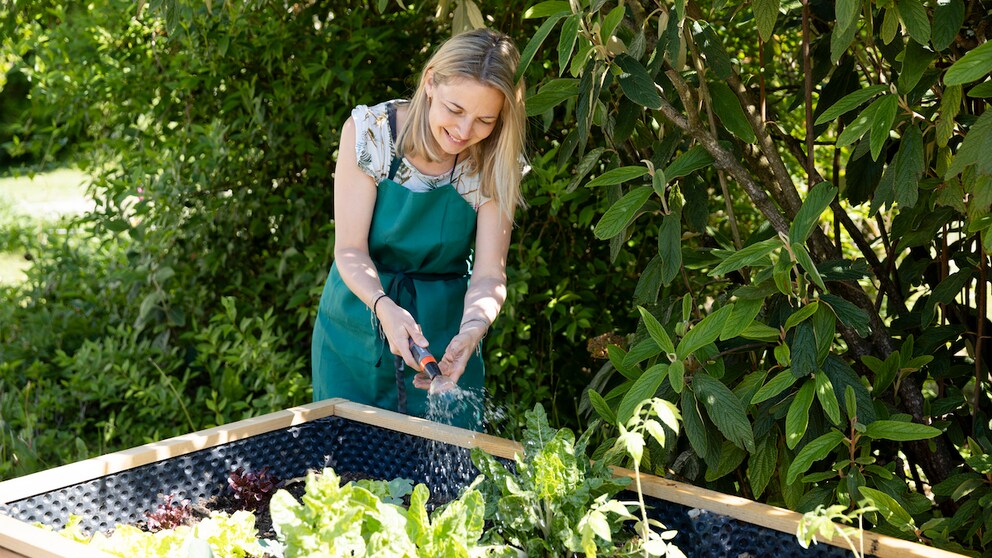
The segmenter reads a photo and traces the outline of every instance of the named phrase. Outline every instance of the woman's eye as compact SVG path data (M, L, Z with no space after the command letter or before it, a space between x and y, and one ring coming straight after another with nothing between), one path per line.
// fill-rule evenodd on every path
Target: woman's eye
M449 107L447 107L447 109L450 113L455 114L460 114L460 111L456 109Z

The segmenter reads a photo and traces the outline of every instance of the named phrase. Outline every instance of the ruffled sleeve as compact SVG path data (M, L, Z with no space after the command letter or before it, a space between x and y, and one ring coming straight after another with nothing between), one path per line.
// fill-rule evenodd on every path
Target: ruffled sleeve
M388 119L385 102L374 106L359 105L353 109L352 116L356 129L356 155L359 168L366 174L373 178L377 183L387 176L392 157L392 141L389 129Z

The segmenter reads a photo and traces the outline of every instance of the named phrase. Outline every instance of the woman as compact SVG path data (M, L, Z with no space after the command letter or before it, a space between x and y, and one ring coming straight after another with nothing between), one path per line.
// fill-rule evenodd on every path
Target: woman
M430 348L438 358L442 374L463 388L483 388L483 368L478 347L506 298L505 266L514 209L520 201L519 187L525 128L523 81L514 81L520 55L508 37L490 30L477 30L457 35L443 44L426 64L412 100L357 107L343 127L334 181L335 259L321 298L312 344L314 400L337 397L420 416L425 415L430 377L420 371L408 343ZM478 417L462 417L454 422L478 428Z

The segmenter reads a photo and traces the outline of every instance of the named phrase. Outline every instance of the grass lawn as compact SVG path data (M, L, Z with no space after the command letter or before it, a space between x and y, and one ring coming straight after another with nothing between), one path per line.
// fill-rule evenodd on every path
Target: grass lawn
M28 176L0 176L0 283L11 284L24 280L24 271L30 264L24 257L23 250L4 251L10 248L10 239L23 231L41 231L54 225L64 216L79 214L90 208L92 204L85 194L86 174L74 169L59 169L54 171L36 174L33 178Z

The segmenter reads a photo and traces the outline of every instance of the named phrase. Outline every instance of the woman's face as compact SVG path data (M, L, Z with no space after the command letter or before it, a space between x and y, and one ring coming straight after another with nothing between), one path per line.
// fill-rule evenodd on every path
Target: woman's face
M455 156L488 137L494 129L504 102L504 95L496 89L470 78L452 79L445 83L437 84L432 83L432 76L427 75L426 92L430 100L429 117L429 125L434 138L444 152Z

